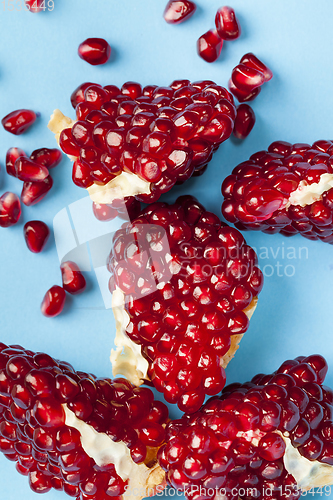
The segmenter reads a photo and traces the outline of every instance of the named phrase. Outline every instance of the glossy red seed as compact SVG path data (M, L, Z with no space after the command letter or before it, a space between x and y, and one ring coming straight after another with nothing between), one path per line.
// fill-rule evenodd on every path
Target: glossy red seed
M271 70L260 60L252 53L247 53L241 58L240 63L245 65L246 66L256 69L264 74L265 80L266 82L270 80L273 76L273 74Z
M46 195L51 189L53 185L53 180L50 175L40 182L24 182L21 194L21 202L27 206L32 206L40 202Z
M21 213L21 205L18 196L10 192L5 192L0 198L0 227L6 228L11 226L17 223L20 217Z
M240 26L237 20L234 10L230 7L225 6L218 9L216 14L215 21L217 31L220 37L224 40L233 40L239 38L241 31Z
M265 82L265 78L263 73L258 70L254 68L249 67L244 64L239 64L234 68L232 72L231 79L234 85L239 89L249 93L251 91L256 88L261 86Z
M60 267L62 275L63 285L64 290L74 295L80 293L84 291L86 287L86 281L82 273L79 268L74 262L70 261L65 261L67 262L62 263Z
M223 41L218 34L216 30L209 30L200 37L197 42L197 51L200 57L204 59L207 62L211 63L215 61L219 58L223 45Z
M36 163L45 167L48 169L56 167L60 163L62 159L62 154L60 150L55 148L50 149L48 148L39 148L41 149L34 150L30 156L30 159Z
M78 104L82 102L84 102L84 93L86 89L92 85L94 84L90 82L85 82L77 87L73 92L70 99L73 107L75 109Z
M245 139L249 134L253 128L255 123L255 115L253 109L249 105L245 104L241 104L237 109L236 120L235 118L233 133L236 138L241 139Z
M189 0L169 0L167 4L163 15L166 22L172 24L178 24L188 19L193 15L196 10L196 6L195 3Z
M20 157L27 157L27 155L21 148L13 147L8 150L6 154L6 170L8 174L14 177L16 177L16 173L14 168L16 160Z
M45 295L41 305L41 310L43 314L47 317L54 317L60 314L64 307L66 298L66 294L65 290L61 287L58 286L54 286L48 290Z
M25 109L22 109L11 112L3 118L1 122L5 130L15 135L20 135L26 131L36 120L38 115L34 111Z
M83 42L79 45L78 52L80 58L92 65L98 65L105 64L109 60L111 53L111 48L107 41L101 38L88 38Z
M25 240L29 250L34 253L40 253L44 248L48 240L50 233L50 231L48 227L45 223L41 221L36 220L32 221L26 223L24 227L24 234Z
M100 204L93 202L93 212L96 218L100 221L109 221L114 219L118 214L117 210L106 204Z
M91 172L89 165L81 160L76 160L73 165L72 175L72 179L74 183L75 184L79 187L87 188L91 186L93 183Z
M230 79L228 83L228 87L230 91L237 99L240 103L251 101L255 99L261 91L261 87L257 87L252 90L248 91L246 91L242 90L235 86L231 79Z
M30 182L41 182L45 180L49 175L48 169L44 166L34 162L27 158L23 157L19 157L15 163L15 167L16 177L23 181Z

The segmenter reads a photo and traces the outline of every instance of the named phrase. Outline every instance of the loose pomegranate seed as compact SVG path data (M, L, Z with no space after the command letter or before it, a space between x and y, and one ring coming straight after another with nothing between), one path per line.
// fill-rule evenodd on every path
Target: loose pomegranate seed
M232 72L231 79L233 83L237 88L246 92L249 92L256 88L261 86L265 82L265 78L263 73L258 70L254 68L249 67L244 64L239 64L234 68Z
M174 24L178 24L188 19L195 13L196 9L196 4L189 0L170 0L167 4L164 13L164 18L167 23Z
M41 148L32 152L30 158L32 161L49 169L56 167L60 163L62 158L62 154L60 150L55 148L51 149L47 148Z
M27 155L22 149L15 147L13 147L8 150L6 154L6 170L8 174L14 177L16 177L16 172L14 167L15 165L16 160L21 157L27 157Z
M16 224L20 218L21 212L21 205L18 196L10 192L5 192L0 198L0 227L6 228Z
M34 253L40 253L45 246L49 237L50 233L48 226L44 222L40 221L30 221L25 224L24 229L24 235L26 243L30 251Z
M62 275L63 285L64 290L74 295L80 293L84 291L86 287L86 281L78 266L73 262L67 261L62 263L60 267Z
M197 44L197 49L199 56L203 58L207 62L211 63L215 61L219 58L223 45L223 41L220 37L216 30L209 30L198 39Z
M41 306L41 310L43 314L47 317L54 317L60 314L64 308L66 297L66 292L62 287L58 286L52 286L46 293L43 299Z
M22 109L11 112L3 118L1 122L5 130L15 135L20 135L26 131L36 120L39 115L33 111L25 109Z
M49 172L47 168L34 162L27 158L23 157L19 157L15 163L15 167L16 177L23 181L32 182L41 182L45 180L49 176Z
M50 175L40 182L24 182L21 194L21 202L27 206L31 206L36 204L40 202L46 195L51 189L53 185L53 180Z
M117 217L118 213L118 211L110 206L111 205L103 204L98 204L93 202L93 212L96 218L100 221L108 221L112 220Z
M245 104L241 104L241 105L237 107L237 113L234 125L233 133L236 138L241 139L245 139L249 134L253 128L255 123L255 115L253 109L249 105Z
M258 95L261 91L261 87L254 88L253 90L249 91L245 91L241 90L235 86L231 79L230 79L228 83L228 87L230 91L237 99L241 103L254 100Z
M232 8L225 6L218 9L215 19L216 28L219 35L223 40L233 40L239 38L240 34L241 34L241 30L234 11Z
M109 60L111 53L111 48L107 41L101 38L88 38L83 42L79 45L78 52L80 58L92 65L98 65L105 64Z
M273 76L273 74L271 70L260 60L252 53L247 53L241 58L240 63L240 64L244 64L246 66L257 70L264 74L265 80L266 82L270 80Z

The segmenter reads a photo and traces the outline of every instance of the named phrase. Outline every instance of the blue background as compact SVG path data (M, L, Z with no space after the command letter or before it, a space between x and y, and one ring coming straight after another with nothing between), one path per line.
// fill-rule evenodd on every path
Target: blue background
M265 85L260 95L253 104L257 119L254 130L243 143L231 139L220 148L204 175L174 189L164 199L172 201L180 194L191 193L219 216L222 197L220 191L221 182L234 166L256 151L265 148L274 140L311 143L318 139L332 138L332 30L333 2L326 0L315 3L310 0L295 1L237 0L232 1L242 27L242 37L237 41L225 43L220 59L210 65L196 55L196 39L214 25L214 19L220 0L199 0L196 14L186 23L176 26L167 25L162 17L166 0L98 0L55 0L55 11L37 14L17 10L9 11L8 0L0 3L0 117L23 106L41 112L41 117L28 133L18 138L0 129L0 193L10 190L20 194L21 182L4 174L5 153L9 147L20 146L30 154L35 148L55 146L54 138L46 126L51 113L57 106L66 114L75 117L68 98L74 88L84 81L121 85L126 80L136 80L143 84L167 85L177 78L211 79L222 85L226 85L232 70L244 53L251 51L266 62L274 72L274 79ZM35 207L23 207L23 215L18 225L9 229L0 229L0 342L21 344L32 350L44 351L57 358L71 362L78 369L93 372L99 376L111 376L109 354L114 339L114 322L111 310L105 310L94 273L87 273L88 292L68 300L64 314L55 319L43 318L39 306L45 291L54 284L61 284L59 264L53 237L42 254L34 255L28 251L23 240L23 225L28 220L41 219L51 226L54 216L62 209L85 194L71 182L71 162L65 159L53 172L54 187L46 199ZM262 269L268 276L256 312L238 353L227 370L228 382L249 380L256 372L271 372L285 359L303 354L322 353L333 367L332 327L333 265L332 246L319 242L310 242L300 236L288 239L279 235L270 236L253 232L246 234L247 241L258 250ZM6 500L39 498L29 489L26 478L17 473L13 464L0 455L0 499ZM77 57L77 47L86 37L105 37L113 48L113 55L109 63L101 67L92 67ZM64 498L65 494L52 491L45 496L50 500ZM327 376L327 384L333 386L333 368ZM170 416L175 417L180 414L172 406Z

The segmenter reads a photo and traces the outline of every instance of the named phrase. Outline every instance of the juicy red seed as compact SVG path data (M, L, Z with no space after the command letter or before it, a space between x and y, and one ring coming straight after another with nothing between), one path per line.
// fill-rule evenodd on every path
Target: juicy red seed
M209 30L200 37L197 42L197 51L200 57L204 59L207 62L212 63L218 59L222 51L223 41L219 35L216 30Z
M118 211L110 206L111 205L104 204L100 204L93 202L93 212L96 218L100 221L109 221L114 219L118 215Z
M234 85L241 90L246 91L244 92L249 92L256 88L261 86L265 82L265 78L262 72L254 68L249 67L244 64L240 64L234 68L232 72L231 79Z
M234 136L239 139L245 139L250 133L254 126L255 122L255 115L253 109L249 105L245 104L241 104L241 105L237 107L237 111L233 132Z
M35 162L25 157L21 157L16 160L15 164L15 168L16 176L21 180L27 182L41 182L45 180L49 176L49 172L46 167Z
M50 233L48 226L44 222L40 221L30 221L25 224L24 229L24 234L25 240L29 250L34 253L40 253L45 246L48 240Z
M18 196L10 192L5 192L0 198L0 227L6 228L16 224L21 216L21 205Z
M30 159L35 162L49 169L57 166L61 162L62 158L62 154L60 150L55 148L51 149L47 148L41 148L31 152Z
M22 109L11 112L3 118L1 122L5 130L15 135L20 135L26 131L36 120L38 115L33 111L25 109Z
M88 38L83 42L79 45L78 52L80 58L92 65L98 65L105 64L109 60L111 53L111 48L109 44L104 39L100 38Z
M270 80L273 76L273 74L271 70L260 60L252 53L247 53L241 58L240 63L244 65L257 70L263 73L265 78L266 82Z
M277 460L283 456L285 451L286 446L284 440L280 435L273 433L269 433L260 439L258 446L258 452L261 457L269 461L273 461Z
M86 188L90 187L93 183L90 166L85 162L81 160L77 159L73 164L72 177L73 182L79 187Z
M15 165L16 160L20 157L27 157L27 155L22 149L15 147L13 147L8 150L6 154L6 170L8 174L14 177L16 177L16 172L14 167Z
M32 206L40 202L46 195L51 189L53 185L53 180L51 176L47 176L43 181L39 182L24 182L21 194L21 202L27 206Z
M235 86L231 79L230 79L228 83L228 87L230 91L237 99L240 103L241 103L254 100L258 95L261 91L261 87L257 87L252 90L248 90L246 91L242 90Z
M94 84L90 82L85 82L76 88L71 95L70 101L71 100L72 107L75 109L78 104L82 102L84 102L84 93L86 89L92 85Z
M82 273L79 268L74 262L70 261L65 261L67 262L62 263L60 267L62 275L63 287L64 290L74 295L80 293L84 291L86 287L86 281Z
M54 317L60 314L64 308L66 297L66 293L64 289L58 286L54 286L48 290L45 295L41 305L41 310L43 314L47 317Z
M196 6L195 3L189 0L169 0L166 6L164 13L164 18L167 23L174 24L178 24L188 19L193 15L196 10Z
M240 26L238 22L234 11L232 8L225 6L218 9L215 19L216 28L219 35L223 40L232 40L236 39L240 36L241 32Z

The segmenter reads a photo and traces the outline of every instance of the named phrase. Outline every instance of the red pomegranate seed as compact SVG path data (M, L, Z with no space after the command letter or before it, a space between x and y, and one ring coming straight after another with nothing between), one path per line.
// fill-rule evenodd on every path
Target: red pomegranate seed
M27 206L31 206L36 204L40 202L46 195L51 189L53 185L53 180L50 174L47 178L40 182L24 182L21 194L21 202Z
M89 165L83 161L77 159L74 163L72 173L72 179L74 183L75 184L79 187L87 188L93 184L93 178L92 180L91 170Z
M109 60L111 53L111 48L107 41L101 38L88 38L83 42L79 45L78 52L80 58L92 65L98 65L105 64Z
M103 204L98 204L93 202L93 212L96 218L100 221L108 221L112 220L117 217L118 213L118 211L110 206L111 205Z
M231 79L230 79L228 83L228 87L230 91L237 99L240 103L241 103L254 100L258 95L261 91L261 87L258 87L250 91L251 92L241 90L235 86Z
M16 177L16 172L14 167L15 165L16 160L21 157L27 157L27 155L22 149L15 147L13 147L8 150L6 154L6 170L8 174L14 177Z
M78 104L82 102L84 102L84 93L86 89L92 85L94 84L90 82L85 82L76 88L71 95L70 101L71 100L72 107L75 109Z
M215 19L216 28L219 35L223 40L232 40L236 39L240 36L241 30L234 11L231 7L224 6L218 9Z
M34 253L40 253L45 246L49 237L50 233L48 226L44 222L40 221L30 221L25 224L24 229L24 235L26 243L30 251Z
M62 275L63 286L64 290L74 295L80 293L84 291L86 287L86 281L78 266L73 262L67 261L62 263L60 267Z
M246 92L249 92L256 88L261 86L265 82L265 78L264 74L255 68L249 67L244 64L239 64L234 68L232 72L231 79L233 83L237 88Z
M195 13L196 9L196 4L189 0L169 0L166 6L164 13L164 18L167 23L174 24L178 24L188 19Z
M237 113L234 125L233 133L236 138L241 139L245 139L250 133L254 126L255 122L255 115L253 109L249 105L245 104L241 104L241 105L237 107Z
M42 12L40 11L45 11L46 7L45 6L46 3L45 0L25 0L25 4L28 8L30 12L37 13Z
M43 299L41 306L41 310L43 314L47 317L54 317L60 314L64 308L66 297L66 292L62 287L58 286L52 286L46 293Z
M32 182L41 182L45 180L49 176L49 172L47 168L34 162L27 158L23 157L19 157L15 163L15 167L16 177L23 181Z
M62 154L60 150L55 148L51 149L47 148L41 148L32 152L30 158L32 161L49 169L56 167L60 163L62 159Z
M2 119L2 124L5 130L15 135L19 135L25 132L36 120L39 115L33 111L25 109L22 109L11 112Z
M5 192L0 198L0 227L6 228L16 224L20 218L21 212L21 205L18 196L10 192Z
M270 80L273 76L273 74L271 70L260 60L252 53L247 53L241 58L240 63L250 68L256 69L257 70L264 74L265 80L266 82Z
M207 62L211 63L215 61L219 58L223 45L223 41L218 34L216 30L209 30L198 39L197 44L197 49L199 56L203 58Z

